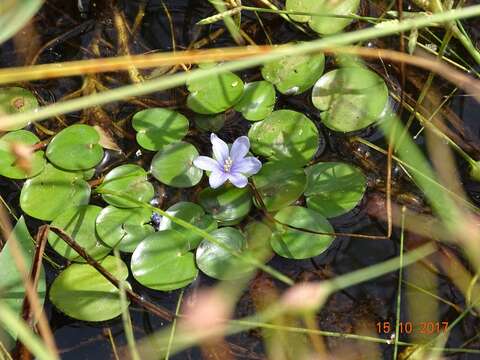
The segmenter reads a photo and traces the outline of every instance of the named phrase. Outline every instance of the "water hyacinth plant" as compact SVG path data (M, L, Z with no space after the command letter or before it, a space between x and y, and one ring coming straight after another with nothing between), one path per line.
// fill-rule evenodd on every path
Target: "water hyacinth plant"
M250 142L248 137L244 136L237 138L229 149L228 145L216 135L213 132L210 137L212 145L213 158L204 156L197 157L193 162L196 167L206 171L210 171L209 180L210 186L215 189L219 187L227 181L239 188L244 188L248 182L247 178L259 172L262 166L261 162L256 157L250 156L246 157L250 148Z
M479 226L480 202L478 193L480 146L476 117L480 97L478 35L473 30L480 5L433 1L397 2L358 0L249 0L76 1L66 6L59 0L0 0L0 307L0 360L13 358L49 360L94 357L122 359L321 359L370 359L480 358Z

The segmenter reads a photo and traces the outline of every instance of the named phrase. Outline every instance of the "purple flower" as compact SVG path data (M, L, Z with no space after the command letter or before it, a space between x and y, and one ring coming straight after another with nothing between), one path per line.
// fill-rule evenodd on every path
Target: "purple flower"
M262 166L261 162L256 157L245 157L249 151L250 145L248 137L242 136L235 140L230 150L225 142L212 133L211 139L213 154L213 158L202 156L197 157L193 162L196 167L211 172L209 179L210 186L216 189L228 180L235 186L239 188L245 187L248 182L247 177L258 173Z

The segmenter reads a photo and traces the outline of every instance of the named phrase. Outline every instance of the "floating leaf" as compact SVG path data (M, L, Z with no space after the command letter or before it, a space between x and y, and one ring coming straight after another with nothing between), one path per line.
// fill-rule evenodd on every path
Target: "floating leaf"
M247 251L254 257L263 262L271 258L273 255L272 249L270 243L272 235L272 231L269 226L262 222L258 221L252 221L243 228L247 243Z
M26 181L21 191L20 198L20 206L25 213L37 219L48 221L52 220L62 213L63 213L66 207L83 205L89 203L90 194L91 190L89 185L83 178L83 173L67 172L57 169L52 164L47 164L42 172L35 177Z
M27 172L18 165L16 156L12 153L11 149L12 143L18 143L29 147L40 141L36 135L26 130L20 130L12 132L6 134L0 138L0 175L14 179L23 179L37 175L44 169L45 164L44 151L35 151L28 160L29 171Z
M221 130L225 124L226 118L225 112L213 115L207 115L197 114L194 119L196 127L202 130L215 133Z
M225 225L232 225L241 221L249 212L251 208L251 195L248 188L237 188L229 185L218 188L219 189L205 188L199 193L198 200L199 204L204 208L206 212L212 215L214 219Z
M104 258L112 249L106 246L100 239L97 234L95 227L96 219L102 209L100 207L92 205L86 205L77 207L70 207L53 220L52 226L60 228L66 233L93 258L98 260ZM55 251L62 256L67 259L78 262L86 262L83 258L64 241L51 231L48 237L48 242Z
M213 217L205 214L205 212L202 207L194 203L188 202L179 202L165 210L170 215L185 221L192 225L209 232L217 228L217 224ZM182 234L188 241L189 250L196 248L203 238L202 236L173 222L168 218L164 216L161 221L159 228L159 230L165 230L172 229Z
M311 88L323 73L325 60L324 55L321 53L313 55L294 55L282 58L278 60L266 63L261 71L264 79L275 85L278 91L286 95L296 95L304 92Z
M268 211L276 211L291 204L301 196L305 188L306 182L306 175L302 168L293 168L287 164L280 162L269 162L264 164L260 172L253 177L253 181L262 199L263 203Z
M313 210L297 206L292 206L280 210L275 216L275 220L281 222L275 224L276 230L271 241L271 245L274 251L279 255L283 257L295 259L304 259L316 256L324 252L331 244L334 238L332 235L324 235L298 230L282 225L283 224L310 231L325 233L334 233L333 228L323 215Z
M187 88L190 93L187 99L187 106L196 113L203 114L215 114L220 113L232 107L241 97L243 93L244 85L242 80L238 76L231 72L225 72L218 75L211 76L198 80L191 80L187 81Z
M40 0L22 0L20 1L4 1L0 6L0 27L2 30L0 33L0 44L7 40L24 27L41 7L44 1Z
M226 280L238 278L244 276L245 272L252 268L246 262L235 256L224 248L209 241L205 238L200 244L196 252L196 262L201 271L213 278L222 280ZM240 253L245 250L246 244L246 240L242 233L236 229L231 227L222 227L210 233L219 243L233 251Z
M203 171L193 165L193 160L200 155L197 150L192 144L185 142L178 142L173 144L166 146L155 155L151 164L151 172L154 177L161 182L172 187L181 188L191 187L199 183L203 175Z
M188 240L180 233L173 230L164 230L153 234L144 239L135 250L132 256L131 263L132 274L138 282L147 287L156 290L167 291L182 288L194 281L198 273L195 263L194 255L190 250Z
M243 94L240 100L235 106L235 110L241 112L245 119L252 121L262 120L266 117L271 114L274 108L276 97L274 85L266 81L257 81L245 85Z
M118 246L121 251L132 253L140 242L149 235L154 232L154 228L149 223L151 220L152 211L143 207L125 209L108 206L102 210L96 219L96 230L98 235L103 242L110 247Z
M318 163L305 169L307 176L307 187L305 191L307 198L307 206L316 211L329 218L341 215L353 209L359 203L363 196L366 188L366 179L361 170L351 165L345 163L331 162L325 163Z
M301 113L290 110L280 110L274 112L263 121L255 123L249 131L248 136L251 142L253 152L266 157L270 160L287 162L292 165L301 166L311 160L318 150L320 140L320 136L317 128L311 120Z
M83 321L96 322L110 320L120 315L122 311L119 290L112 284L93 267L88 264L72 264L65 269L53 282L49 293L49 297L52 303L61 311L72 318ZM100 263L104 268L116 278L120 280L125 280L128 276L128 268L121 260L109 255Z
M100 137L99 133L92 127L88 125L78 124L67 127L56 134L47 147L46 156L54 165L67 170L86 170L94 167L103 159L103 148L99 145Z
M185 116L177 112L163 108L150 108L138 112L133 116L132 125L137 132L136 138L139 145L145 149L154 151L159 150L166 145L179 141L187 134L189 127L189 121Z
M138 207L138 204L127 199L130 198L140 202L149 202L154 196L154 189L152 184L148 181L146 171L138 165L132 164L127 164L116 167L106 175L102 184L98 189L105 201L111 205L123 208ZM107 193L109 192L121 194L119 195L112 195Z
M2 115L7 115L32 111L38 108L39 104L35 96L29 91L23 88L19 87L4 87L0 89L0 119ZM3 127L0 123L0 129L9 131L21 129L29 123L25 123L14 126ZM3 34L3 30L0 35L0 39ZM0 16L0 25L2 21Z
M358 67L343 68L331 71L322 76L315 85L312 94L312 102L318 109L324 111L321 115L322 122L329 128L336 131L347 132L359 130L369 126L380 119L388 104L388 89L383 79L374 72Z
M0 300L8 306L9 308L20 316L25 295L25 290L22 279L22 275L17 269L9 244L13 235L16 239L20 248L27 271L30 273L35 252L35 244L28 230L23 217L21 217L15 226L10 237L4 247L0 252L0 271L2 275L0 278ZM46 292L46 285L45 274L42 267L38 283L37 292L40 302L43 303ZM0 328L0 338L4 344L9 340L3 338L2 330ZM16 334L11 332L8 337L16 338Z
M315 14L319 14L318 16L312 15L289 15L294 20L300 22L308 22L309 26L315 31L320 34L325 35L336 33L342 30L352 22L352 18L345 18L330 16L327 15L333 15L348 16L356 13L358 9L360 1L358 0L344 0L340 1L324 0L287 0L285 6L287 11L307 13Z

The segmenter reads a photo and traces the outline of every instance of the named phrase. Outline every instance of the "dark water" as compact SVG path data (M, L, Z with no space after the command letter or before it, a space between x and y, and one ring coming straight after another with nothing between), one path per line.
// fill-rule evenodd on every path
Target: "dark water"
M57 38L39 53L37 63L44 63L92 58L91 43L99 37L106 41L99 47L101 56L116 56L116 35L112 15L113 2L82 0L80 10L76 1L47 1L35 22L36 35L35 39L40 46ZM386 235L386 223L369 215L368 206L375 197L382 196L385 165L384 157L362 145L349 143L348 138L334 133L322 127L308 96L279 97L276 108L288 108L303 112L316 122L325 138L324 147L317 155L318 159L347 161L362 167L369 178L370 187L362 203L350 213L332 221L336 231L377 236ZM319 325L322 330L353 332L360 321L367 321L371 334L375 335L375 323L382 320L394 323L395 305L398 279L396 274L390 274L348 289L333 296L318 315ZM296 280L317 280L362 268L399 255L398 232L397 228L391 240L374 240L339 236L327 253L311 260L295 261L274 257L269 264ZM63 359L113 359L112 349L106 332L109 328L120 350L126 343L120 318L98 324L89 324L71 319L58 312L48 301L45 306ZM223 27L221 22L205 27L194 26L196 22L212 14L213 10L206 1L190 0L164 0L172 18L177 49L186 49L192 43ZM143 53L153 50L172 51L172 41L169 22L161 0L147 1L144 19L138 35L129 43L132 53ZM479 108L473 99L459 94L451 104L452 110L463 122L472 155L478 155L480 129L477 119ZM76 78L42 81L28 84L47 105L80 88L83 80ZM251 331L228 338L235 358L256 359L265 357L259 331ZM261 18L275 43L304 40L310 37L299 32L274 15L264 14ZM407 204L428 213L428 208L414 187L408 183L400 170L396 169L394 176L394 199L405 201L410 196ZM136 339L140 339L167 324L132 304L130 308ZM166 293L147 290L129 277L134 290L150 301L160 304L174 312L180 291ZM468 315L452 333L447 346L456 348L473 336L480 323L475 317ZM0 48L0 63L1 67L21 65L30 57L29 48L15 48L12 41ZM192 115L185 107L185 90L177 89L154 95L144 100L176 107L187 115ZM101 172L117 161L134 161L147 164L149 160L144 157L136 158L134 154L138 149L134 139L122 138L115 133L116 139L126 151L127 159L108 157ZM246 133L249 124L233 113L219 135L228 141ZM438 295L463 307L464 298L445 276L439 276L437 285ZM139 107L131 104L113 104L103 108L115 123L129 118ZM0 195L18 211L18 200L21 184L4 181L0 185ZM257 43L265 43L266 39L253 14L244 14L243 21L249 25L250 35ZM344 346L352 347L351 359L360 357L353 341L325 338L326 345L333 351L340 351ZM161 200L163 209L181 199L192 199L195 194L191 191L182 192L168 191ZM117 7L126 14L128 21L132 24L142 1L119 1ZM115 87L129 82L125 74L105 74L98 77L106 87ZM192 128L187 141L195 143L203 152L209 147L208 135ZM252 299L247 291L240 301L236 311L238 317L253 313ZM186 295L195 293L201 287L214 285L214 280L200 274L197 280L186 289ZM452 321L459 315L448 306L440 305L438 318L442 321ZM371 128L361 132L362 137L383 145L382 135L377 129ZM399 85L396 67L388 65L384 69L376 64L371 65ZM364 14L379 14L383 5L379 2L364 3L362 7ZM465 181L473 201L480 203L480 185ZM217 47L233 45L229 35L224 33L207 47ZM201 352L195 348L173 357L177 359L201 359ZM370 46L397 45L394 38L381 41L371 41ZM392 358L392 346L381 346L380 351L384 358ZM63 120L70 124L79 121L81 113L67 115ZM452 359L475 359L474 355L451 354ZM47 264L49 284L58 273ZM244 72L243 76L250 79L259 76L255 69ZM58 129L57 121L48 121L43 124L53 130ZM33 234L39 223L29 218L28 222ZM470 348L480 348L480 343L476 340L469 344ZM60 261L50 248L46 250L49 256ZM402 321L413 321L403 310ZM412 76L423 76L410 69ZM335 65L330 59L328 67ZM352 28L361 26L353 23ZM459 166L465 168L459 159Z

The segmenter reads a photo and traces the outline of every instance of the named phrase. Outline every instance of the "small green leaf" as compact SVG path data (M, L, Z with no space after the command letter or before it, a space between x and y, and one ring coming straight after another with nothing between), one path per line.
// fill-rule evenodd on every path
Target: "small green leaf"
M322 122L330 129L341 132L347 132L356 131L369 126L381 118L388 105L388 89L383 79L374 72L358 67L343 68L331 71L322 76L315 85L312 94L312 101L314 106L323 111L321 118Z
M363 174L360 169L345 163L331 162L325 163L318 163L305 169L307 176L307 187L305 191L305 196L307 196L307 206L312 209L317 211L328 218L330 218L341 215L351 210L358 205L364 194L366 187L366 178Z
M53 282L49 293L49 297L51 301L59 310L72 318L83 321L94 322L104 321L112 319L120 315L122 311L121 301L118 289L112 284L92 266L88 264L72 264L65 269ZM120 260L110 255L102 261L101 265L116 278L120 280L125 280L128 276L128 267Z
M316 256L324 252L331 244L334 238L332 235L323 235L294 229L281 224L284 224L304 230L330 234L334 232L332 226L324 216L313 210L297 206L293 206L281 209L275 216L275 220L281 223L275 223L276 230L271 240L271 245L274 251L280 256L293 259L304 259Z
M135 250L132 256L131 263L132 274L138 282L147 287L155 290L168 291L182 288L194 281L198 273L195 263L194 254L189 251L189 247L188 240L181 234L173 230L164 230L153 234L144 239Z
M170 215L185 221L205 231L209 232L217 228L217 224L213 217L205 214L205 212L202 207L194 203L188 202L178 202L167 209L166 212ZM172 229L182 234L188 241L189 249L195 249L201 241L203 237L190 230L183 227L175 223L166 217L163 217L158 230L165 230Z
M13 114L26 112L33 111L38 108L39 104L35 96L29 91L23 88L19 87L4 87L0 89L0 115L5 114ZM17 130L22 128L28 124L28 122L26 123L20 124L6 128L2 128L2 130ZM0 36L0 40L4 32L2 31ZM0 17L0 25L2 22L2 17Z
M80 124L76 124L68 127L56 134L47 147L46 154L47 158L56 166L67 170L86 170L94 167L103 159L103 148L99 145L100 137L97 131L91 126Z
M137 112L133 117L132 126L137 132L136 138L139 145L145 149L154 151L159 150L166 145L179 141L187 134L189 126L189 121L185 116L177 112L163 108L151 108Z
M242 80L238 76L231 72L225 72L219 75L215 75L199 80L191 80L187 81L187 88L190 93L187 99L187 106L196 113L203 114L215 114L220 113L234 106L243 94L244 85Z
M239 223L250 211L252 202L251 199L251 194L247 188L237 188L229 185L225 185L217 189L205 188L199 193L198 200L199 204L204 208L206 212L212 215L214 219L218 221L223 225L233 225Z
M67 172L55 168L52 164L47 164L42 172L35 177L26 181L21 191L20 198L20 206L25 213L37 219L48 221L52 220L62 213L63 213L66 207L83 205L89 203L90 194L91 190L89 185L83 178L83 173Z
M196 252L196 262L201 271L213 278L222 280L226 280L238 278L244 276L246 271L251 270L251 267L244 261L233 255L223 247L204 239L200 244ZM236 229L231 227L222 227L210 233L217 241L233 251L240 253L245 250L246 244L246 240L242 233Z
M312 159L319 147L320 137L317 127L311 120L301 113L290 110L280 110L274 112L263 121L255 123L250 129L248 135L254 153L267 157L270 161L282 161L297 166L302 166Z
M13 179L23 179L36 176L44 169L45 165L44 151L36 151L30 160L30 170L28 173L18 166L16 157L11 151L11 143L19 143L26 146L32 146L40 141L36 135L26 130L20 130L12 132L6 134L0 138L0 175Z
M80 246L92 257L97 260L105 257L112 249L106 246L99 238L95 228L96 219L102 209L100 207L92 205L86 205L77 207L69 207L57 217L53 221L51 225L59 228L63 230ZM55 251L62 256L67 259L78 262L86 262L83 258L64 241L51 231L48 237L48 242Z
M323 53L312 55L294 55L282 58L282 59L266 63L261 71L264 79L275 85L278 91L286 95L297 95L305 92L313 86L323 73L324 69L325 58Z
M149 235L154 232L154 228L148 224L151 220L152 211L143 207L125 209L108 206L102 210L96 219L96 230L101 240L107 245L112 248L118 246L121 251L125 252L132 253L140 242Z
M252 121L258 121L263 119L272 113L275 105L276 95L274 86L270 83L266 81L257 81L245 85L243 94L239 102L234 107L236 111L241 112L245 119Z
M197 168L193 165L193 161L199 154L197 150L192 144L185 142L178 142L167 146L166 146L155 155L151 164L151 172L154 177L161 182L167 185L178 188L184 188L191 187L199 183L203 175L203 171Z
M138 204L127 199L131 198L137 201L148 203L154 196L154 189L152 184L148 181L146 171L138 165L132 164L127 164L116 167L106 175L104 180L97 190L101 193L104 200L111 205L118 207L125 208L138 207ZM108 194L109 191L113 193L117 193L120 195L114 195Z

